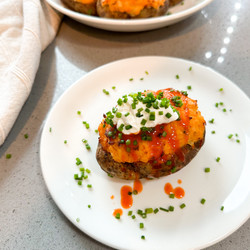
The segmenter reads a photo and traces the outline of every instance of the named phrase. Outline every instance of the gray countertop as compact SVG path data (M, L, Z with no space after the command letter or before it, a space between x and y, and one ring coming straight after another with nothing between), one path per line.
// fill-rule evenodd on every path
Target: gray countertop
M32 91L5 143L0 148L0 249L110 249L86 235L71 224L55 204L46 187L42 176L39 155L39 148L41 132L46 117L56 101L64 91L83 75L101 65L123 58L148 55L156 55L176 57L191 60L213 68L234 82L250 97L250 19L249 15L250 7L250 1L236 0L221 1L215 0L210 5L191 17L177 24L157 30L137 33L119 33L100 30L86 26L65 17L55 40L42 54L40 66L36 77ZM235 232L220 242L207 249L222 250L250 249L250 219ZM12 159L6 159L5 154L12 153ZM27 140L23 137L26 133L30 136Z

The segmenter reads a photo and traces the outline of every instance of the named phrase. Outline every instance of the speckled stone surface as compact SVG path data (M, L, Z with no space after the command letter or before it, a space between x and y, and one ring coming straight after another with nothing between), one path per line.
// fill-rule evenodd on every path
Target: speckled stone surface
M92 239L80 231L71 224L54 203L46 187L42 176L39 155L39 148L41 132L46 117L56 101L65 90L78 79L88 72L97 67L112 61L129 57L148 55L157 55L177 57L187 59L201 63L214 69L227 77L239 86L250 97L250 19L249 15L250 7L250 1L238 0L230 0L226 1L216 0L211 4L190 18L172 26L152 31L137 33L118 33L99 30L78 23L65 17L56 39L42 54L41 62L32 91L4 145L0 147L0 249L108 249L110 248ZM210 250L241 250L250 249L250 219L235 232L220 242L208 248ZM12 159L6 159L5 154L12 154ZM26 139L23 137L26 133L30 136Z

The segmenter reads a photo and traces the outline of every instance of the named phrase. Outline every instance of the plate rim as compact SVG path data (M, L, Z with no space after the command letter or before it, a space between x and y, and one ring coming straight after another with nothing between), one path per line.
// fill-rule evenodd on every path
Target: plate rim
M82 80L90 75L103 68L108 67L113 64L120 63L123 61L134 60L138 60L148 58L155 59L159 58L160 59L175 60L193 64L206 69L220 77L222 77L226 80L230 82L240 93L246 97L250 103L250 97L237 85L227 77L218 72L210 67L197 62L181 58L165 56L138 56L136 57L131 57L125 58L107 63L98 67L82 76L66 89L65 90L53 105L48 113L41 129L41 133L39 149L40 167L41 165L43 179L49 192L58 208L62 211L64 216L74 225L81 231L88 235L95 240L96 240L102 244L113 247L117 247L117 246L94 235L86 230L84 230L78 226L76 222L72 219L58 203L53 193L50 189L44 174L44 168L42 162L42 146L44 138L46 132L45 130L45 126L51 116L54 109L74 86L78 85ZM211 241L206 244L199 246L203 248L211 246L221 241L226 238L240 228L250 217L250 210L248 216L244 217L244 219L237 224L237 226L230 230L220 237L218 237Z
M208 5L215 0L203 0L190 8L184 10L170 15L166 15L157 17L147 18L140 19L126 20L103 18L92 16L91 16L74 11L66 7L62 4L58 4L55 0L46 0L51 6L60 12L72 18L81 20L85 22L91 22L95 24L96 25L104 24L106 25L110 25L114 27L127 26L130 28L136 25L144 25L160 23L164 23L168 21L170 22L182 18L184 18L195 13Z

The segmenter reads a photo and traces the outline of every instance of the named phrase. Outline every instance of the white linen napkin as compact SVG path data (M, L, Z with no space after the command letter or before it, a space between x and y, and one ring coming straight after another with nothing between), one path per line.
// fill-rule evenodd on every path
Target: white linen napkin
M44 0L0 0L0 146L3 144L17 117L22 107L30 93L37 70L39 65L41 53L55 37L61 20L61 15L51 8Z

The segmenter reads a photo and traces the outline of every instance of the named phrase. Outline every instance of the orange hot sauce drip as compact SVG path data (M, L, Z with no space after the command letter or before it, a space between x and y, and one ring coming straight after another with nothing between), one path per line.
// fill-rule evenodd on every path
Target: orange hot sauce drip
M165 193L169 195L170 193L171 195L171 193L175 195L176 198L180 199L184 197L185 196L185 192L183 188L182 187L178 187L174 188L173 187L171 183L166 183L164 187L164 189Z
M143 189L143 186L140 180L139 179L135 179L137 180L134 180L133 189L133 191L137 191L137 193L141 193Z
M117 214L120 214L121 217L123 213L123 210L120 208L116 209L115 209L113 213L113 215L115 218Z
M121 197L121 206L125 209L126 209L130 208L133 204L132 189L133 188L127 185L126 185L122 186L122 187L120 191Z

